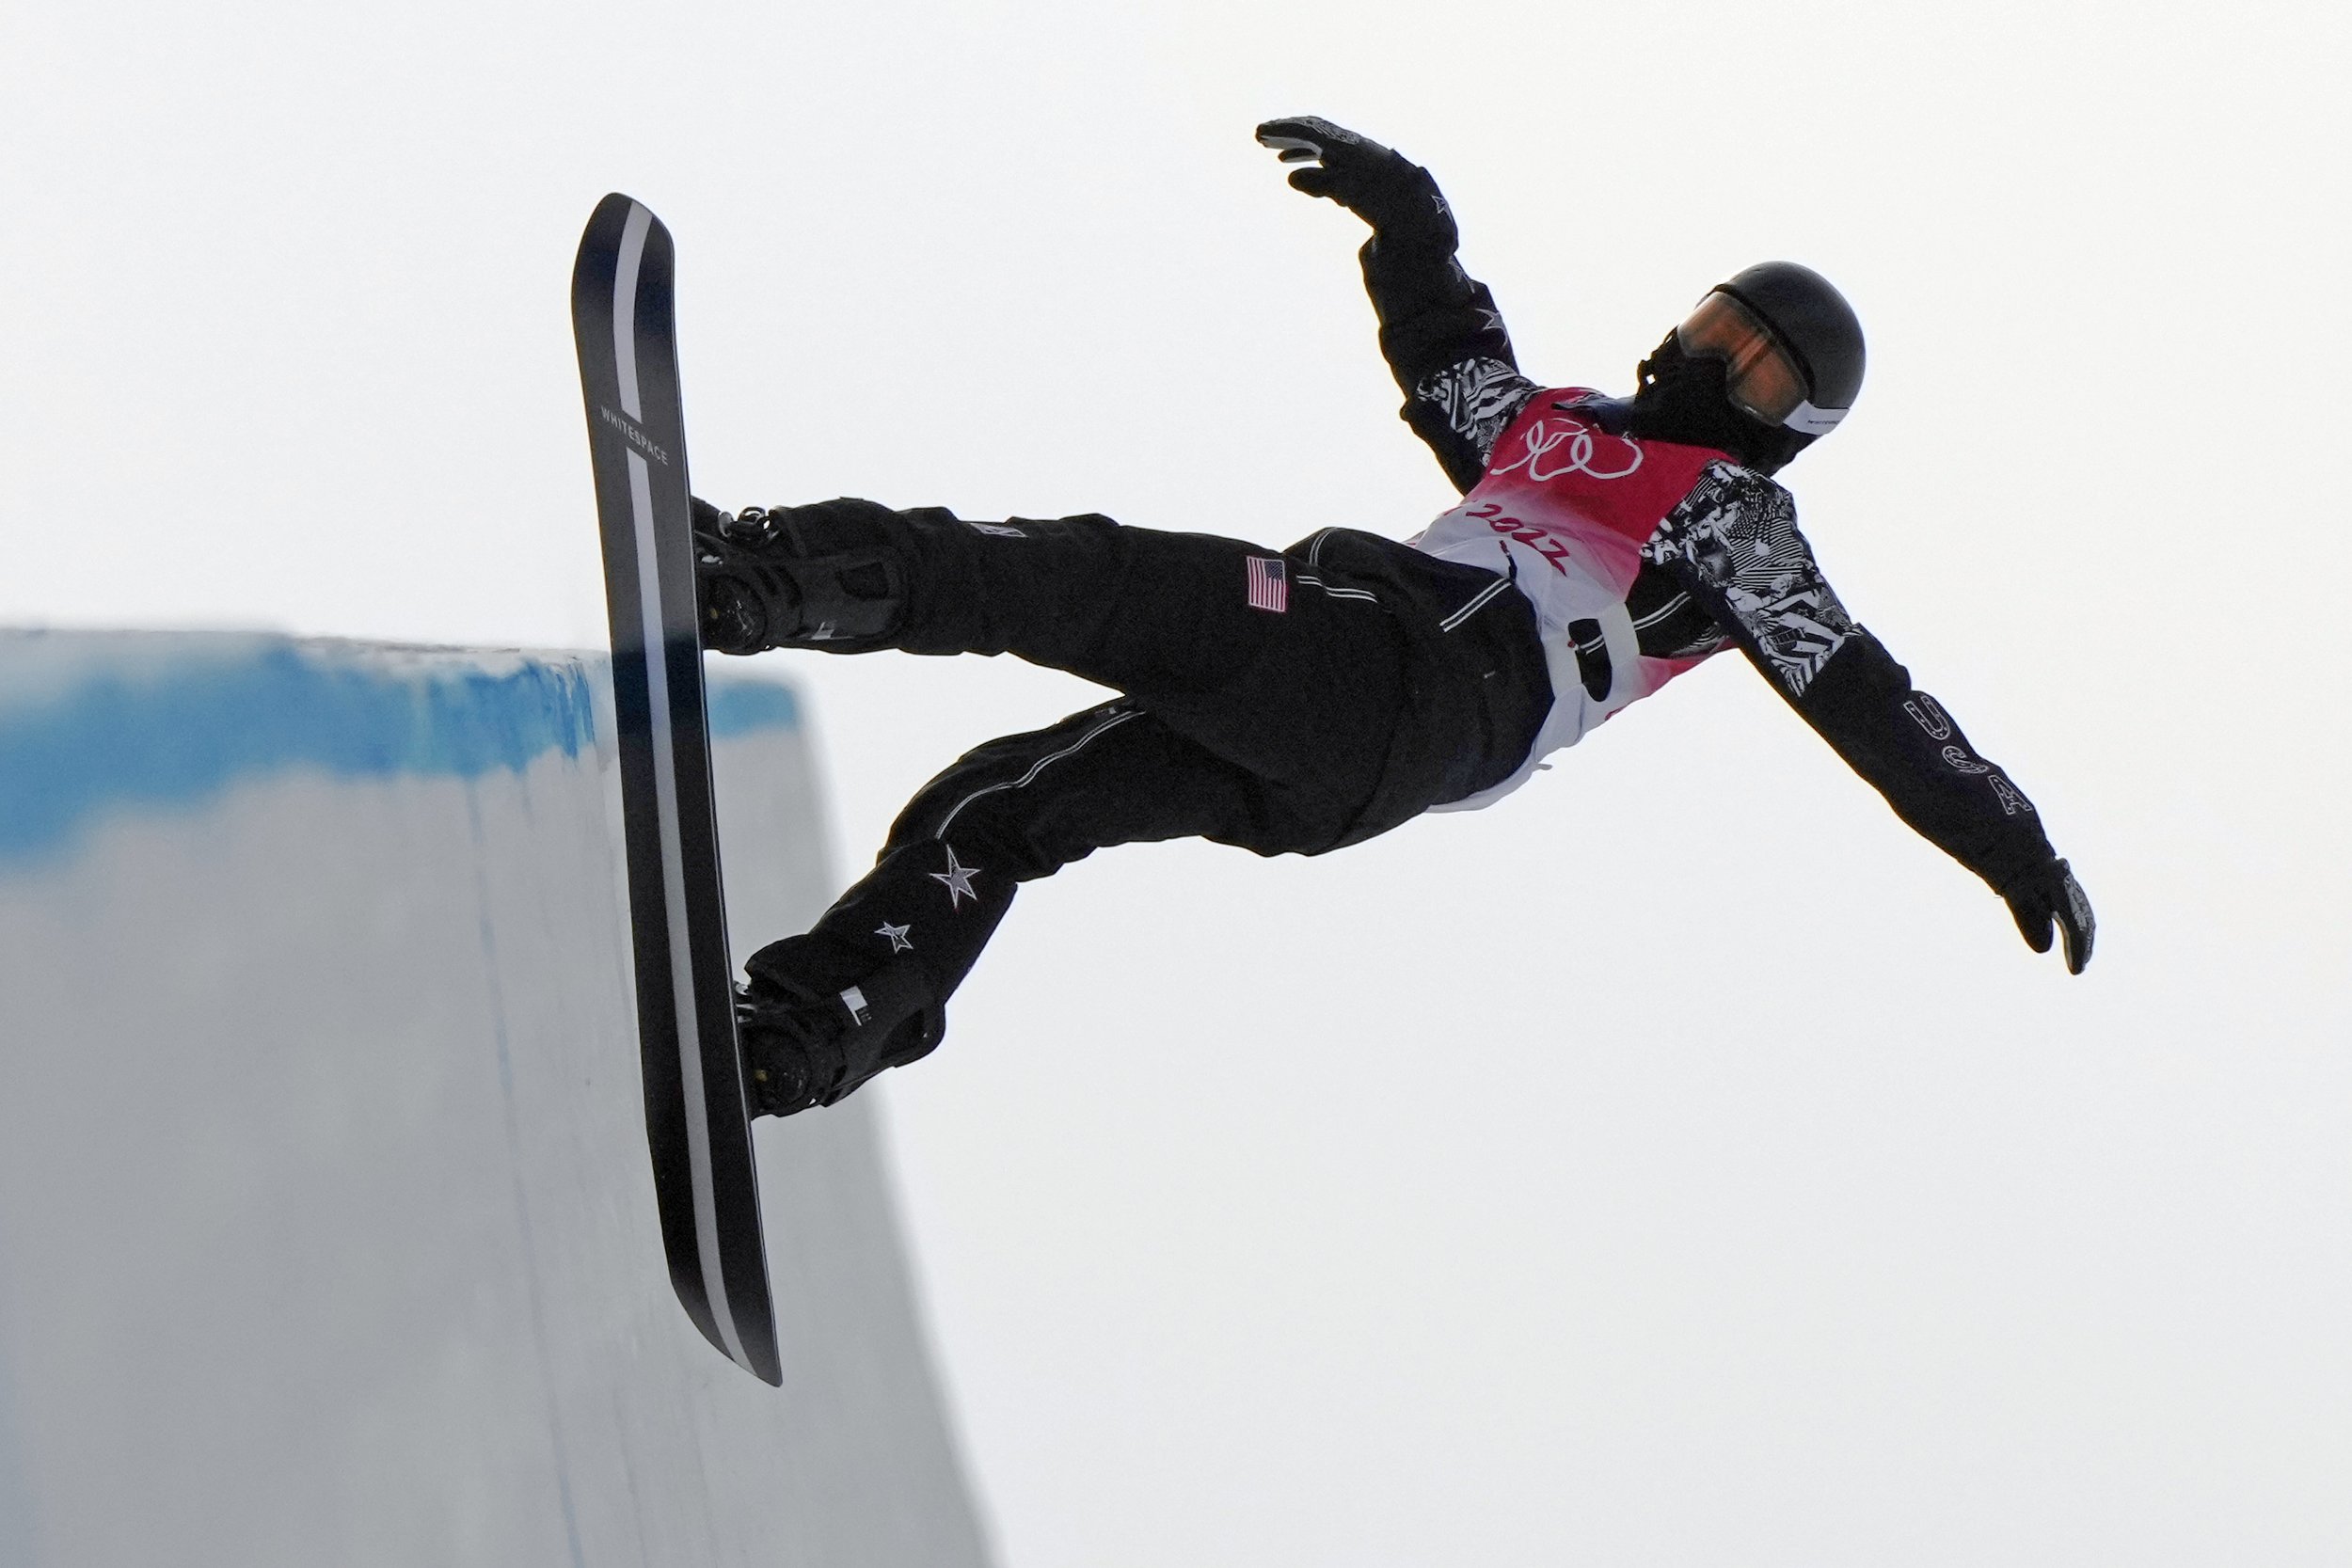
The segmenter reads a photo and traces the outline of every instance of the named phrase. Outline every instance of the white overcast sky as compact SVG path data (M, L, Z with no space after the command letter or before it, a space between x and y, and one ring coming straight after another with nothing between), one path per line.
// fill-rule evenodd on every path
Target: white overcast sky
M254 626L400 639L582 646L604 616L564 287L580 224L609 188L646 199L675 230L696 487L727 505L857 494L988 515L1083 511L1281 544L1330 524L1411 533L1450 494L1394 413L1342 212L1291 194L1250 125L1315 111L1389 141L1438 172L1533 374L1613 387L1708 283L1755 259L1797 258L1841 281L1871 335L1870 383L1848 425L1786 475L1840 594L2034 796L2104 921L2087 978L2028 955L1992 895L1899 824L1735 657L1619 719L1498 810L1426 821L1328 861L1272 863L1197 844L1111 852L1028 893L958 1006L949 1043L888 1091L937 1331L1008 1564L2344 1563L2352 1544L2352 1019L2346 973L2346 286L2344 11L2326 5L1753 6L871 0L859 4L22 4L0 15L0 624ZM913 787L967 746L1094 700L1073 680L1013 662L790 657L827 747L841 864L860 863Z

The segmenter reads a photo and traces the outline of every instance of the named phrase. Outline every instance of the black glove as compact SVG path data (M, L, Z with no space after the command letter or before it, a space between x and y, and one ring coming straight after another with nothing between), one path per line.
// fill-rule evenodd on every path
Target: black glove
M1428 172L1391 149L1317 117L1292 117L1269 120L1256 127L1256 139L1277 151L1284 164L1306 164L1290 174L1289 184L1305 194L1330 199L1368 221L1379 235L1451 253L1459 239L1451 212Z
M2090 958L2097 924L2087 895L2063 859L2054 861L2033 879L2009 891L2005 896L2025 940L2035 953L2045 953L2051 948L2053 922L2063 940L2063 953L2070 974L2081 974Z

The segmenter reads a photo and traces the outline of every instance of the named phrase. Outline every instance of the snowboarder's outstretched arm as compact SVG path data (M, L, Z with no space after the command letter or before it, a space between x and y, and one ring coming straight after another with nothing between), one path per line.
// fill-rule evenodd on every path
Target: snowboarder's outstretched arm
M1666 569L1725 630L1790 705L1908 824L1980 877L2007 901L2027 943L2047 952L2055 920L2071 971L2079 974L2090 957L2096 923L2084 891L2045 837L2034 806L1999 768L1979 755L1940 703L1913 686L1908 673L1871 634L1853 621L1826 582L1800 533L1788 493L1762 477L1726 463L1713 466L1645 548L1645 559Z
M1371 224L1375 233L1359 253L1378 321L1382 351L1406 400L1401 415L1433 450L1456 488L1466 492L1479 482L1494 443L1539 387L1518 372L1506 330L1486 286L1467 277L1455 257L1459 237L1451 211L1429 172L1385 147L1316 117L1270 119L1257 128L1257 137L1288 163L1303 163L1289 178L1294 188L1338 202Z

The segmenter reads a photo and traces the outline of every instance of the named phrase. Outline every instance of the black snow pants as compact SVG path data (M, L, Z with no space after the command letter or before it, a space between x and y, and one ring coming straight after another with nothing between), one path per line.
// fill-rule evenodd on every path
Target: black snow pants
M973 523L938 509L898 512L848 499L799 511L817 548L883 548L903 565L910 604L892 645L918 654L1007 653L1099 683L1122 694L1040 731L995 739L970 752L923 787L898 818L872 871L844 894L811 931L755 952L748 972L828 995L907 954L943 1005L970 970L1024 881L1044 877L1104 846L1197 836L1266 854L1318 854L1375 836L1428 809L1499 784L1522 763L1552 699L1532 605L1503 576L1438 560L1377 535L1329 529L1280 552L1236 540L1124 527L1100 515Z

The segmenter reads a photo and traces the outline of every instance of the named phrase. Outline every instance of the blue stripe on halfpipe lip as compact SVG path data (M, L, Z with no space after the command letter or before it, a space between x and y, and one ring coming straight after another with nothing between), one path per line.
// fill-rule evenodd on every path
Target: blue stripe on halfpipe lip
M722 678L711 673L707 675L706 696L708 728L715 741L772 729L799 729L801 721L796 692L790 688L767 679Z
M523 768L549 751L572 756L594 747L597 689L607 682L604 657L447 649L395 650L266 634L0 631L0 869L45 862L67 852L88 822L119 812L189 810L254 777L303 769L342 778L464 777ZM773 682L738 679L712 684L710 721L715 739L799 725L795 693Z

